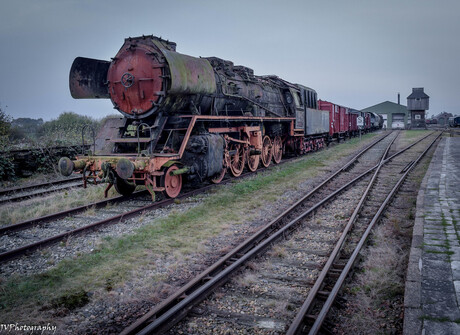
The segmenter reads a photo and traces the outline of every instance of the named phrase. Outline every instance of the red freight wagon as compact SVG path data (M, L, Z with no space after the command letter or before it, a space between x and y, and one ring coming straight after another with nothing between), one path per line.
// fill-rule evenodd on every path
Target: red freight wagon
M364 112L362 116L364 117L364 130L365 132L369 132L371 129L371 122L370 113Z
M318 100L318 109L321 110L328 111L329 113L329 136L334 138L334 134L339 132L338 131L338 126L339 122L338 117L338 113L335 112L335 108L336 106L332 103L326 101L320 100ZM337 114L337 119L336 117Z
M348 131L348 118L346 112L346 108L327 101L318 100L318 109L328 111L329 113L329 122L330 120L329 134L330 138L336 138L339 140L345 137Z
M353 109L348 109L349 127L349 132L350 136L355 136L358 134L359 130L357 123L357 117L359 116L359 112Z

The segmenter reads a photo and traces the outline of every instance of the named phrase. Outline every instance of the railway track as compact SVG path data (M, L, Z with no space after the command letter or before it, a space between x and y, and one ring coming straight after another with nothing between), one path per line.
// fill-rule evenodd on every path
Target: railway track
M140 215L143 213L167 206L177 201L206 191L216 186L213 184L181 194L177 199L167 199L150 204L150 198L142 195L147 195L147 191L138 192L128 197L121 196L78 207L50 215L25 221L17 224L0 227L0 262L6 262L10 260L32 252L38 249L54 244L67 238L102 228L107 225L121 222ZM344 170L368 150L391 134L385 136L373 142L342 169ZM87 216L80 214L92 208L97 209L97 216L93 215ZM249 172L238 177L242 178L253 175L253 173ZM234 179L229 178L221 182L222 185ZM256 172L262 172L266 168L261 168ZM115 204L122 204L115 209ZM287 162L293 159L288 159L283 162ZM92 223L87 224L88 220Z
M372 178L354 210L334 248L320 274L287 332L288 335L301 334L317 334L320 330L340 290L358 257L360 251L365 244L372 229L378 221L408 175L411 171L424 156L441 135L441 134L427 144L423 143L418 144L418 150L409 151L403 159L393 159L389 158L383 161L376 170Z
M313 277L317 277L326 261L332 244L338 237L346 220L340 215L332 222L318 223L319 217L314 218L310 216L332 199L343 193L348 197L345 201L358 201L360 190L366 187L371 172L379 168L396 135L392 135L361 154L363 164L355 164L357 159L353 160L263 228L256 234L245 241L182 288L123 331L122 334L143 334L164 332L173 327L172 333L198 332L204 329L210 329L210 333L251 329L256 330L285 331L288 326L284 320L294 319L293 312L303 304L298 298L306 295L309 287L314 285ZM289 306L284 306L283 312L291 310L289 319L274 307L270 303L276 304L281 301L288 301ZM272 247L274 243L288 235L292 235L287 244L281 247ZM251 259L268 251L276 258L268 257L266 262L259 258L251 264ZM247 265L253 270L246 271L228 284L230 277ZM413 147L413 145L392 156L393 159ZM215 290L219 290L213 296L198 305ZM175 324L188 315L182 324ZM357 183L362 185L349 188ZM265 302L268 296L269 307ZM310 272L306 277L304 270ZM387 158L385 164L391 161ZM331 208L336 212L338 208Z
M64 190L71 188L81 187L83 186L82 177L71 177L73 178L64 179L42 183L0 190L0 204L10 202L15 202L40 196Z
M37 249L51 245L67 238L102 228L106 225L113 224L138 216L147 211L150 211L167 206L174 203L178 199L184 199L206 191L217 185L207 185L207 186L184 193L174 199L166 199L152 203L147 191L136 192L130 196L121 196L74 208L64 211L46 216L25 221L17 224L0 227L0 243L2 247L0 250L0 263L32 252ZM97 217L107 217L99 221L91 216L80 216L80 214L93 208L97 210ZM31 235L25 234L22 232L28 229L34 230ZM70 220L72 221L70 225L62 222ZM123 204L118 208L113 208L117 204ZM59 233L55 233L54 230L64 230ZM76 222L73 218L77 218L80 222ZM248 174L239 176L244 178ZM87 221L94 221L87 225ZM37 231L36 227L40 227L40 231ZM221 182L226 183L232 179ZM31 243L30 240L37 240Z
M177 294L169 298L124 331L124 334L134 333L149 323L149 320L156 319L166 313L168 309L182 301L180 297L189 294L198 290L202 282L209 282L209 277L213 277L227 267L228 262L232 262L238 255L244 255L253 248L266 240L289 222L289 218L295 217L299 213L321 199L325 198L329 193L323 192L327 185L331 187L331 182L334 181L333 189L339 189L341 185L345 184L359 174L359 170L365 170L372 166L372 161L375 161L374 165L377 163L378 159L383 153L384 149L396 138L397 132L387 137L381 138L379 142L375 142L360 152L347 163L312 191L297 202L290 208L280 215L274 220L262 228L258 234L253 236L236 248L214 265L181 289ZM365 166L354 166L358 160L366 162ZM175 313L174 311L169 313Z

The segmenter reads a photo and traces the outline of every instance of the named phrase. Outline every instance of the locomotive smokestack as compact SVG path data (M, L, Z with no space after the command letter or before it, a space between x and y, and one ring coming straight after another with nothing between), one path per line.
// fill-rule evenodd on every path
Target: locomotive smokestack
M400 94L398 91L398 99L397 102L398 100L398 105L400 105Z
M77 57L74 61L71 68L69 78L69 86L72 97L76 99L97 99L99 98L106 99L110 98L107 83L107 73L111 62L81 57Z

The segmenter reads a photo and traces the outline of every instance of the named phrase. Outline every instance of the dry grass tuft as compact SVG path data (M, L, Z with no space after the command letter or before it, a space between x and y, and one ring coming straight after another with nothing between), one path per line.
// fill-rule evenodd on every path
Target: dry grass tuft
M279 257L277 258L282 258L286 257L287 253L285 247L278 245L274 245L270 250L269 252L268 252L270 256Z
M234 280L234 282L239 286L243 287L248 288L258 281L257 277L254 273L247 271L242 274L243 275L237 276Z
M372 247L364 251L364 260L361 265L359 273L355 274L354 282L346 286L345 291L347 303L344 311L339 311L340 315L336 316L338 325L337 334L359 333L366 334L381 334L396 333L400 331L398 323L402 312L402 302L405 287L404 276L406 271L408 255L408 248L396 242L398 233L397 225L392 224L378 225L372 236Z
M80 188L76 188L58 192L39 198L32 199L19 203L6 204L0 207L0 226L18 223L30 219L47 215L75 207L88 204L92 202L99 201L104 199L104 185L90 186L86 189ZM108 197L112 197L116 195L115 191L111 190Z

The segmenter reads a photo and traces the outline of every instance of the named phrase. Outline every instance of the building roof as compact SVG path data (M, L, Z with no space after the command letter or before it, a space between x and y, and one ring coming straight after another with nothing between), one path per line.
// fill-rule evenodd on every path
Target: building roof
M454 115L451 113L443 112L441 113L436 115L431 118L437 118L435 119L442 118L446 118L451 117Z
M406 98L409 99L425 98L429 98L429 96L428 95L424 93L424 88L413 88L413 92Z
M387 101L371 106L361 110L363 112L373 112L379 114L401 113L405 113L405 115L408 111L406 106L392 102L388 101Z

